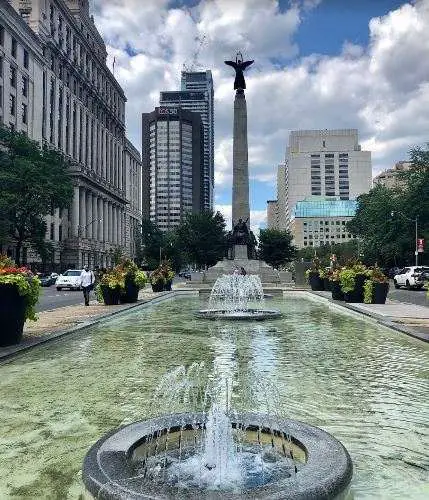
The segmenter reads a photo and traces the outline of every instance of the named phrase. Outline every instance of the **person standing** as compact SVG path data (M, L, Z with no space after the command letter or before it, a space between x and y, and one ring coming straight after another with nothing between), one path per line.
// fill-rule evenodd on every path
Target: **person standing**
M95 277L93 271L90 271L88 265L86 265L82 271L80 277L80 284L82 288L85 302L85 306L89 306L89 296L90 292L93 287L95 281Z

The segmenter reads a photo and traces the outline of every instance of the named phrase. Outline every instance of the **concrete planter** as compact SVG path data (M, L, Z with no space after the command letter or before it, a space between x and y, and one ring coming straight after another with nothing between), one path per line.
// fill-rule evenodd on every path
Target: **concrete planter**
M23 333L23 329L25 321L25 309L26 305L25 301L25 297L19 295L17 286L6 284L0 284L0 316L1 320L0 339L0 347L3 347L17 344L21 342Z

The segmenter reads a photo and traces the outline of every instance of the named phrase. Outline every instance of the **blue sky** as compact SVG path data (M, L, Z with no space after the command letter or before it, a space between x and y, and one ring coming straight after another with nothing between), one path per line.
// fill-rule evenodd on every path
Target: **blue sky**
M231 207L232 157L233 71L222 62L233 57L237 49L256 61L246 75L248 116L251 217L253 229L264 224L266 200L276 198L276 166L283 160L290 130L357 127L362 148L371 151L374 174L408 157L409 147L428 141L429 115L429 0L410 2L389 0L153 0L94 0L95 23L106 41L109 65L116 58L115 73L127 96L127 134L137 148L141 149L140 113L151 111L158 104L160 91L180 89L180 73L184 63L191 61L199 40L204 39L199 52L197 69L212 69L215 86L215 204L229 219Z

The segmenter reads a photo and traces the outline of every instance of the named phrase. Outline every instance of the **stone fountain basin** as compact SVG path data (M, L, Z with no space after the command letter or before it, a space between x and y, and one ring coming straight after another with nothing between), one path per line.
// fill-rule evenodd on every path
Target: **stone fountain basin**
M280 318L282 314L279 310L256 309L250 308L232 311L227 309L206 309L200 310L195 313L198 318L217 320L216 319L234 320L238 321L243 320L252 320L263 321L263 320Z
M183 430L192 430L197 424L204 428L207 419L204 413L186 413L169 415L133 423L113 431L103 437L92 446L85 457L82 472L83 481L87 489L95 498L108 500L129 499L171 499L182 500L191 498L233 500L245 499L250 500L288 500L333 499L344 493L347 489L352 477L353 469L351 459L347 451L341 443L331 435L321 429L299 421L287 419L275 419L269 415L246 413L230 418L233 427L244 426L249 433L261 429L261 433L279 435L285 434L290 436L292 444L301 451L305 463L294 476L239 493L196 489L181 489L173 486L154 484L142 481L140 476L136 476L133 466L136 452L144 445L153 441L154 435L158 438L166 434Z

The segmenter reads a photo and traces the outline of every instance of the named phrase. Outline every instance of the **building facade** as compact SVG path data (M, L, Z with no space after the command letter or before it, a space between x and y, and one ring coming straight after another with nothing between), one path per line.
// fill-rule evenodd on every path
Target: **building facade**
M274 229L278 230L279 228L278 211L278 200L268 200L267 203L267 229Z
M204 210L209 210L213 209L214 190L214 91L212 74L210 70L198 72L189 72L183 71L181 75L181 91L162 91L160 94L160 106L165 107L179 107L200 114L203 123L204 139L204 171L203 194Z
M142 184L142 166L141 157L139 152L127 138L126 138L124 152L124 163L126 198L128 202L126 206L125 215L125 246L128 255L132 258L136 258L136 238L140 232L142 219L141 206Z
M284 177L280 181L285 183L282 188L286 194L285 199L285 226L289 227L295 205L309 196L338 197L342 200L352 200L361 194L369 191L372 186L372 176L371 155L370 151L362 151L358 141L358 131L354 129L341 129L337 130L303 130L291 132L286 157L286 171ZM280 218L284 217L282 212Z
M9 100L9 112L1 114L3 123L26 131L31 138L63 152L72 165L70 169L74 185L74 200L69 210L55 210L48 218L48 238L53 244L55 251L52 266L56 268L81 267L85 264L105 266L110 264L112 255L117 247L126 248L125 235L127 197L124 155L125 135L125 94L106 65L106 47L90 16L88 0L10 0L11 6L1 4L3 9L8 9L0 22L16 71L17 86L15 103L12 70L8 87L3 89ZM14 46L10 40L15 40L18 57L13 58ZM25 80L28 76L28 96L24 96ZM14 31L6 35L11 23Z
M291 221L291 230L293 237L293 242L298 248L317 247L322 245L326 245L344 243L354 238L347 228L347 222L353 218L356 212L357 204L356 200L345 200L338 197L310 196L303 200L297 202L294 208Z
M412 163L407 161L398 161L393 168L385 170L376 176L373 180L374 185L382 185L390 189L401 187L404 183L400 177L400 174L410 169Z
M149 213L149 219L157 225L161 231L170 230L178 226L187 212L200 213L204 206L203 193L204 171L204 132L200 115L181 108L165 107L160 106L150 113L142 113L142 160L144 177L149 178L149 183L143 186L143 200L148 199L150 205L143 208L143 213Z

